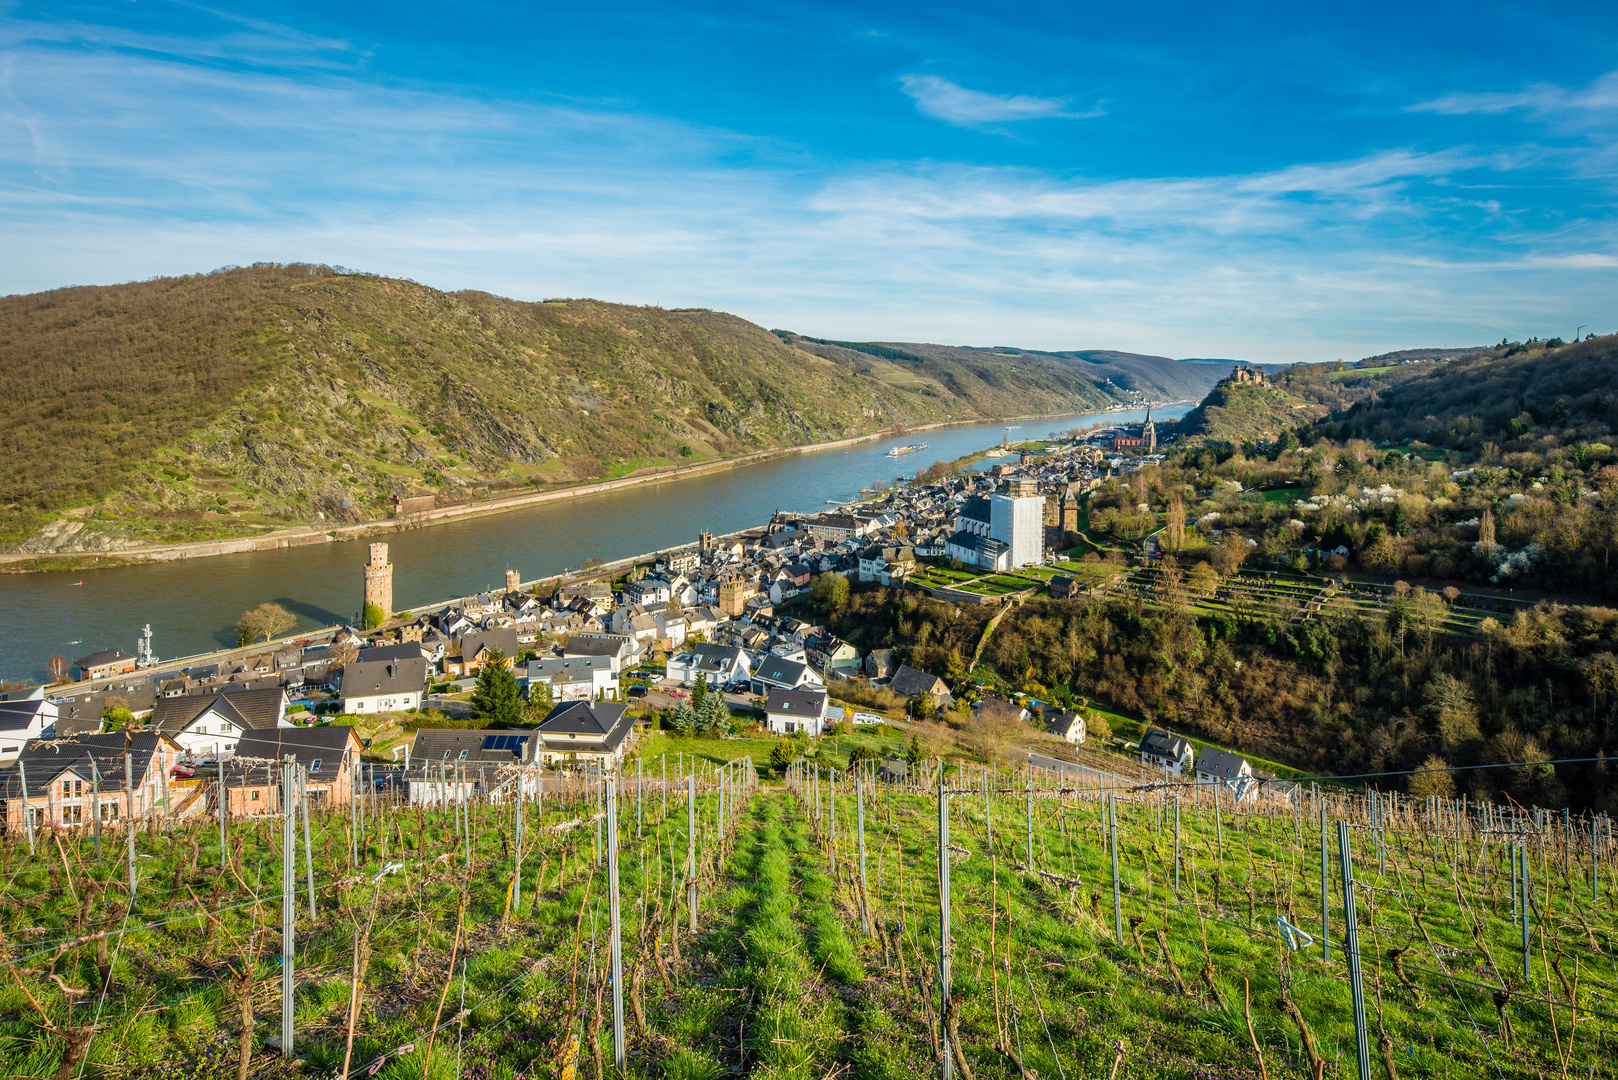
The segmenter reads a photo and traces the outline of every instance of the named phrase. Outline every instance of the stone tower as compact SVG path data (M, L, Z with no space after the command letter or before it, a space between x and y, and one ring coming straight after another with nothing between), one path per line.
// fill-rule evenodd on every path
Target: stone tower
M507 593L520 591L520 572L514 569L507 569L505 577L506 583L506 589Z
M369 548L369 560L364 569L364 603L375 604L381 608L385 617L393 614L393 568L388 559L388 545L384 543L372 543Z

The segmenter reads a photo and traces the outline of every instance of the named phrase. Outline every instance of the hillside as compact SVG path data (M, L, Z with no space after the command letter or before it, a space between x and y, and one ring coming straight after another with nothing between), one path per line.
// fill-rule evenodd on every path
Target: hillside
M967 347L905 342L859 342L833 341L776 331L803 350L871 376L900 385L920 385L956 397L986 415L1022 411L1055 411L1057 401L1080 400L1095 408L1143 397L1152 400L1199 400L1226 371L1222 368L1182 363L1166 358L1105 350L1054 352L1021 349L1009 346Z
M1207 442L1235 445L1273 440L1286 430L1295 429L1325 414L1326 406L1292 392L1283 375L1280 383L1245 383L1226 379L1220 382L1196 408L1187 413L1177 428L1181 441L1189 445Z
M1169 392L1117 367L1115 380L1053 360L1009 358L975 350L971 365L951 357L921 364L839 349L828 358L720 311L633 307L590 300L518 302L476 292L445 293L406 281L309 266L263 264L193 276L0 298L0 353L11 376L0 409L0 549L33 553L113 550L138 543L209 540L309 521L354 522L388 516L394 497L430 495L451 503L910 425L1094 407L1126 398L1125 384ZM1174 382L1175 393L1199 393L1193 378Z
M1379 371L1373 376L1300 370L1293 385L1300 392L1333 405L1333 412L1310 431L1330 439L1362 438L1402 442L1414 439L1463 452L1480 451L1487 443L1508 452L1536 448L1546 436L1564 445L1610 436L1618 405L1618 339L1609 336L1570 345L1555 343L1512 344L1474 352L1439 363L1413 364Z

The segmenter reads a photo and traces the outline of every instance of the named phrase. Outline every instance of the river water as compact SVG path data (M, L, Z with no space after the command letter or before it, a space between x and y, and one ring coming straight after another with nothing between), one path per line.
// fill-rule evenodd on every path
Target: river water
M503 585L506 568L515 568L527 580L581 567L589 557L611 560L696 541L700 530L724 533L765 524L776 509L812 513L857 498L859 489L942 460L952 460L1000 441L1007 424L987 423L886 438L843 448L793 455L708 474L679 478L376 537L390 545L396 607L402 610ZM366 541L333 543L169 562L56 573L0 574L0 677L42 679L48 658L59 652L70 661L105 647L133 652L142 625L152 625L154 651L166 661L235 644L234 623L244 611L268 599L295 613L303 630L355 619L361 603ZM1091 423L1139 421L1139 411L1027 420L1009 431L1012 440L1035 438ZM891 447L925 441L929 449L894 460L885 456ZM1183 416L1190 404L1156 409L1159 418Z

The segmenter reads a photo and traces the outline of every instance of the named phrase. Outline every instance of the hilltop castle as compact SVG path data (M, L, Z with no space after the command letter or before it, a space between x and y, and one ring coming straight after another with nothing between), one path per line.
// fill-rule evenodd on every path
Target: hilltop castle
M1247 384L1266 385L1266 378L1262 369L1256 365L1244 365L1236 363L1228 381L1239 384Z

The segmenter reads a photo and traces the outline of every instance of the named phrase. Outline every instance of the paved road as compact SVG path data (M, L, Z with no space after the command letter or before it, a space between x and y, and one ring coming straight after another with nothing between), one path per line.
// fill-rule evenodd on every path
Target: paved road
M1132 779L1082 765L1050 757L1030 750L1020 749L1016 753L1023 756L1036 768L1056 771L1065 783L1070 776L1079 781L1102 783L1135 783Z

